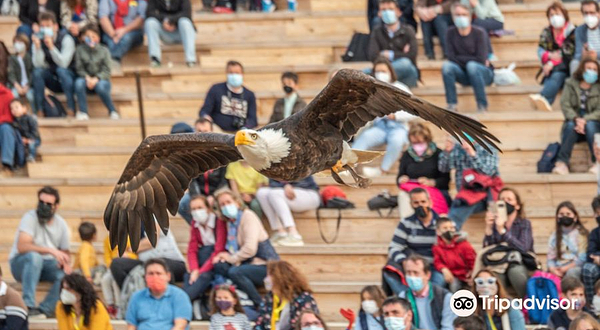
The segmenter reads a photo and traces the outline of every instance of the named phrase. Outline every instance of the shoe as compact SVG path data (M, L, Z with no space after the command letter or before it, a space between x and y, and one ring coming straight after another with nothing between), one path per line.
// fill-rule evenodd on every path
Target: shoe
M197 63L196 65L196 62L186 62L187 67L190 68L196 67Z
M196 320L202 320L201 308L200 299L195 299L192 304L193 309L193 319Z
M28 163L36 163L35 157L29 156L28 156L26 160Z
M482 114L482 113L486 113L488 111L487 106L482 105L478 105L477 108L477 113Z
M448 104L447 106L447 110L454 112L458 112L457 109L457 105L455 104Z
M362 171L363 175L369 178L381 177L383 174L381 169L377 167L363 167Z
M158 59L153 57L151 60L151 65L150 63L151 68L159 68L161 67L161 63Z
M80 111L76 113L76 120L85 121L89 120L89 115L86 113L80 112Z
M560 175L564 175L569 174L569 169L567 165L563 162L557 161L554 168L553 167L552 173Z
M275 11L275 5L272 0L262 0L262 11L265 12L270 13Z
M553 111L552 107L548 101L547 102L546 98L540 95L539 98L536 99L536 109L538 110L542 110L550 112Z
M293 247L297 247L304 246L304 243L301 235L295 234L291 235L289 235L286 237L278 241L278 244L282 246Z
M593 174L598 175L599 171L599 164L595 163L597 164L592 165L589 169L588 172Z
M534 110L537 110L537 103L538 99L542 96L539 94L530 94L529 97L531 105Z
M279 241L288 237L288 234L286 233L282 233L276 232L271 236L270 240L272 244L278 244Z
M107 311L108 313L110 318L112 319L116 319L117 317L118 310L116 306L114 305L110 305L107 307Z
M36 307L31 307L29 308L28 309L28 319L31 320L42 320L47 318L47 315L38 308Z
M121 119L121 118L118 112L114 111L110 112L110 116L109 114L110 119L114 120L118 120Z

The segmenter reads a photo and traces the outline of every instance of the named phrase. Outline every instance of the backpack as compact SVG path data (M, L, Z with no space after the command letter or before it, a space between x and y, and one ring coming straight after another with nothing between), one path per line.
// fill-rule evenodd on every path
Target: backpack
M560 283L560 279L556 275L537 270L527 282L526 293L527 298L533 298L534 303L532 309L524 310L527 313L530 324L546 324L550 315L553 310L549 308L548 304L544 304L544 308L538 308L538 301L541 305L542 300L549 296L549 299L559 299L561 290Z
M1 3L0 14L3 16L19 16L20 6L20 4L18 0L4 0L0 2Z
M337 240L342 217L341 210L344 209L351 209L355 208L355 205L347 199L346 195L339 187L335 186L327 186L321 189L321 194L322 202L321 206L317 208L316 213L317 220L319 228L320 235L324 242L328 244L332 244ZM338 209L338 215L335 234L332 240L327 239L323 233L321 222L322 223L320 215L320 209Z
M42 106L42 110L44 117L48 118L53 117L66 117L67 114L63 106L59 100L53 95L48 95L44 98Z
M345 54L341 56L343 62L348 62L369 61L367 53L370 36L368 34L360 33L354 33L345 53Z
M551 173L557 160L558 155L561 145L557 142L548 145L544 151L541 158L537 164L537 173Z

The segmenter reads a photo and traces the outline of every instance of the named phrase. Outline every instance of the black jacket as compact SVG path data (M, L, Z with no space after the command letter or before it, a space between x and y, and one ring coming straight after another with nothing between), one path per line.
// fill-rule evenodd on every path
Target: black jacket
M200 195L207 196L212 195L220 188L227 186L228 183L225 177L226 167L222 167L215 170L211 170L204 173L197 177L196 179L192 180L189 186L189 192L191 196Z
M21 68L16 54L9 57L8 70L8 86L12 88L17 83L21 83L23 77L22 76ZM33 67L31 55L27 52L23 59L28 80L30 86L32 86L32 73Z
M147 18L153 17L157 19L162 22L166 19L172 24L176 25L179 19L185 17L189 18L191 21L191 4L190 0L172 0L168 1L162 0L149 0L147 3L147 9L146 14Z
M437 148L434 153L428 157L424 157L421 161L416 161L408 150L404 152L400 160L399 170L396 181L397 182L400 177L404 175L408 176L411 179L417 179L420 177L424 177L435 180L435 187L441 190L449 190L450 173L447 173L439 171L438 164L439 157L441 150Z
M369 41L368 54L370 60L373 61L378 57L381 51L386 50L392 50L394 53L394 60L402 58L409 58L416 66L416 62L418 46L415 31L410 25L404 24L400 24L399 30L394 33L393 38L390 38L385 25L378 26L371 32ZM410 45L408 52L404 53L404 48L407 44Z
M39 9L39 5L38 0L20 0L20 5L19 20L24 24L31 25L38 22ZM57 20L60 25L60 0L47 0L46 6L46 10L51 12L55 14Z
M29 139L39 140L41 141L37 122L32 116L28 115L24 115L14 119L13 123L13 127L18 130L22 137Z

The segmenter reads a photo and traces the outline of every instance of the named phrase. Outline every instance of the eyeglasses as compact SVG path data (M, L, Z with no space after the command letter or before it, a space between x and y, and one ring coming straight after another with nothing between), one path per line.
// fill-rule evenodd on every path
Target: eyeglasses
M485 278L479 277L474 279L475 284L478 286L491 285L496 283L496 278L492 277Z
M46 205L47 206L53 207L55 204L53 203L43 202L45 201L39 200L39 203L42 204Z

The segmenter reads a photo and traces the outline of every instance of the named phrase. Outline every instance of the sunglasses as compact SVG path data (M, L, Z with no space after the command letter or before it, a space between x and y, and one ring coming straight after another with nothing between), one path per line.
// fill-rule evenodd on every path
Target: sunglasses
M45 201L39 200L39 203L42 204L46 205L47 206L53 207L55 204L53 203L43 202Z
M478 286L491 285L496 283L496 278L492 277L486 278L484 278L479 277L474 279L474 283Z

